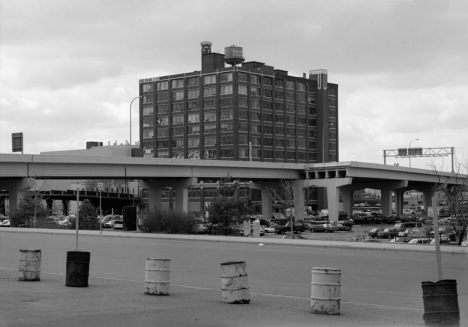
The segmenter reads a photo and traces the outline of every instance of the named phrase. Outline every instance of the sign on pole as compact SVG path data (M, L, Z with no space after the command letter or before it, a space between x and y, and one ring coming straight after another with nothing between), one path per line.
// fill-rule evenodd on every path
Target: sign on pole
M103 220L102 211L102 196L103 184L102 182L98 182L98 187L100 198L100 202L99 206L100 208L100 234L102 234L102 224Z
M12 152L21 152L23 155L23 133L21 132L19 133L12 133Z

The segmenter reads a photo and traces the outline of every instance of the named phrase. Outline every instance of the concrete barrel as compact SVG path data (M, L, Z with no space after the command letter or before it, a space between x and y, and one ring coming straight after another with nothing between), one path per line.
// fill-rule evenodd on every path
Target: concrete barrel
M221 267L222 273L221 277L222 287L222 296L223 302L231 304L246 304L250 302L250 296L248 282L248 278L247 274L245 270L246 266L246 263L242 261L238 262L229 262L221 263Z
M341 269L329 268L313 267L312 272L311 295L311 313L330 315L340 315L341 288Z
M154 295L169 295L170 279L170 267L171 259L153 257L151 258L147 258L146 262L145 277L145 294Z
M41 250L31 249L20 249L19 269L18 280L23 281L40 281L41 261Z

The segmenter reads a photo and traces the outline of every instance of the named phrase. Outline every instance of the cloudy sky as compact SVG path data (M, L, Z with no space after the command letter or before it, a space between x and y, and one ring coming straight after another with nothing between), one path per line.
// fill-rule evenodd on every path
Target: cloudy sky
M383 150L408 147L413 139L412 147L434 148L455 147L456 160L465 162L468 158L468 0L428 0L414 1L370 0L366 1L350 0L317 1L309 0L178 0L128 1L118 0L42 1L0 0L0 153L11 153L11 133L24 132L25 153L78 149L84 149L86 141L95 141L125 143L129 138L129 108L131 100L138 95L139 79L200 70L200 42L206 40L213 42L213 51L223 52L225 47L234 44L243 47L246 61L260 61L298 76L313 69L327 69L330 82L339 84L340 161L356 161L383 163ZM412 167L427 168L432 163L450 170L450 157L440 158L412 158ZM132 107L132 141L138 141L138 104L136 100ZM409 165L408 159L387 158L387 164Z

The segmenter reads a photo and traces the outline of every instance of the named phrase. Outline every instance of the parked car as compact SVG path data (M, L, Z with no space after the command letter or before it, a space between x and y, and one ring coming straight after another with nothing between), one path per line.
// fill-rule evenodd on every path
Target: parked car
M430 239L428 238L413 238L415 239L411 239L408 243L409 244L428 244L430 243Z
M355 223L356 222L352 219L350 219L340 220L339 218L338 223L344 225L342 226L347 226L351 228L352 228L352 227Z
M113 229L123 229L123 220L118 219L120 220L115 220L113 225Z
M318 225L313 225L313 227L309 229L312 232L323 232L328 233L335 232L330 224L320 224Z
M305 225L301 222L294 222L293 225L293 232L296 233L300 234L300 233L305 231L306 229ZM291 223L287 223L287 224L280 226L278 225L276 228L276 233L279 234L283 234L290 231L291 229Z
M337 232L338 231L345 231L349 232L353 229L352 228L351 226L344 225L340 223L334 223L336 224L331 224Z
M264 227L264 232L267 233L276 233L276 226L278 225L274 224L269 227Z
M382 229L384 230L380 233L380 237L383 238L393 238L397 236L399 231L393 228L385 228L387 229Z
M206 225L204 224L196 224L194 228L194 232L198 234L203 234L208 232L208 229Z
M1 227L10 227L10 221L9 219L5 219L5 221L4 219L1 225Z
M380 228L375 228L371 230L368 233L368 235L374 238L378 237L384 230Z

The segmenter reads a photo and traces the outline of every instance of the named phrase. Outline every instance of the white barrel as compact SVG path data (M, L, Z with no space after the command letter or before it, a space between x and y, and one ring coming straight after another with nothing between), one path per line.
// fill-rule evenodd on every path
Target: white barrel
M229 262L221 263L221 267L222 273L221 277L222 287L222 296L223 302L231 304L246 304L250 302L250 297L248 281L248 276L245 270L246 266L246 263L242 261L243 262Z
M18 280L23 281L40 281L41 261L41 250L31 249L20 249L19 270Z
M341 287L341 269L318 267L313 267L312 271L311 294L311 312L318 314L333 315L340 315Z
M260 237L260 226L259 222L255 221L252 224L252 236L254 237L258 237L256 238Z
M243 224L243 235L245 236L249 236L251 232L250 225L250 223L246 221L244 221Z
M170 259L153 257L154 258L147 258L146 262L145 277L145 294L156 295L169 295L170 277Z

